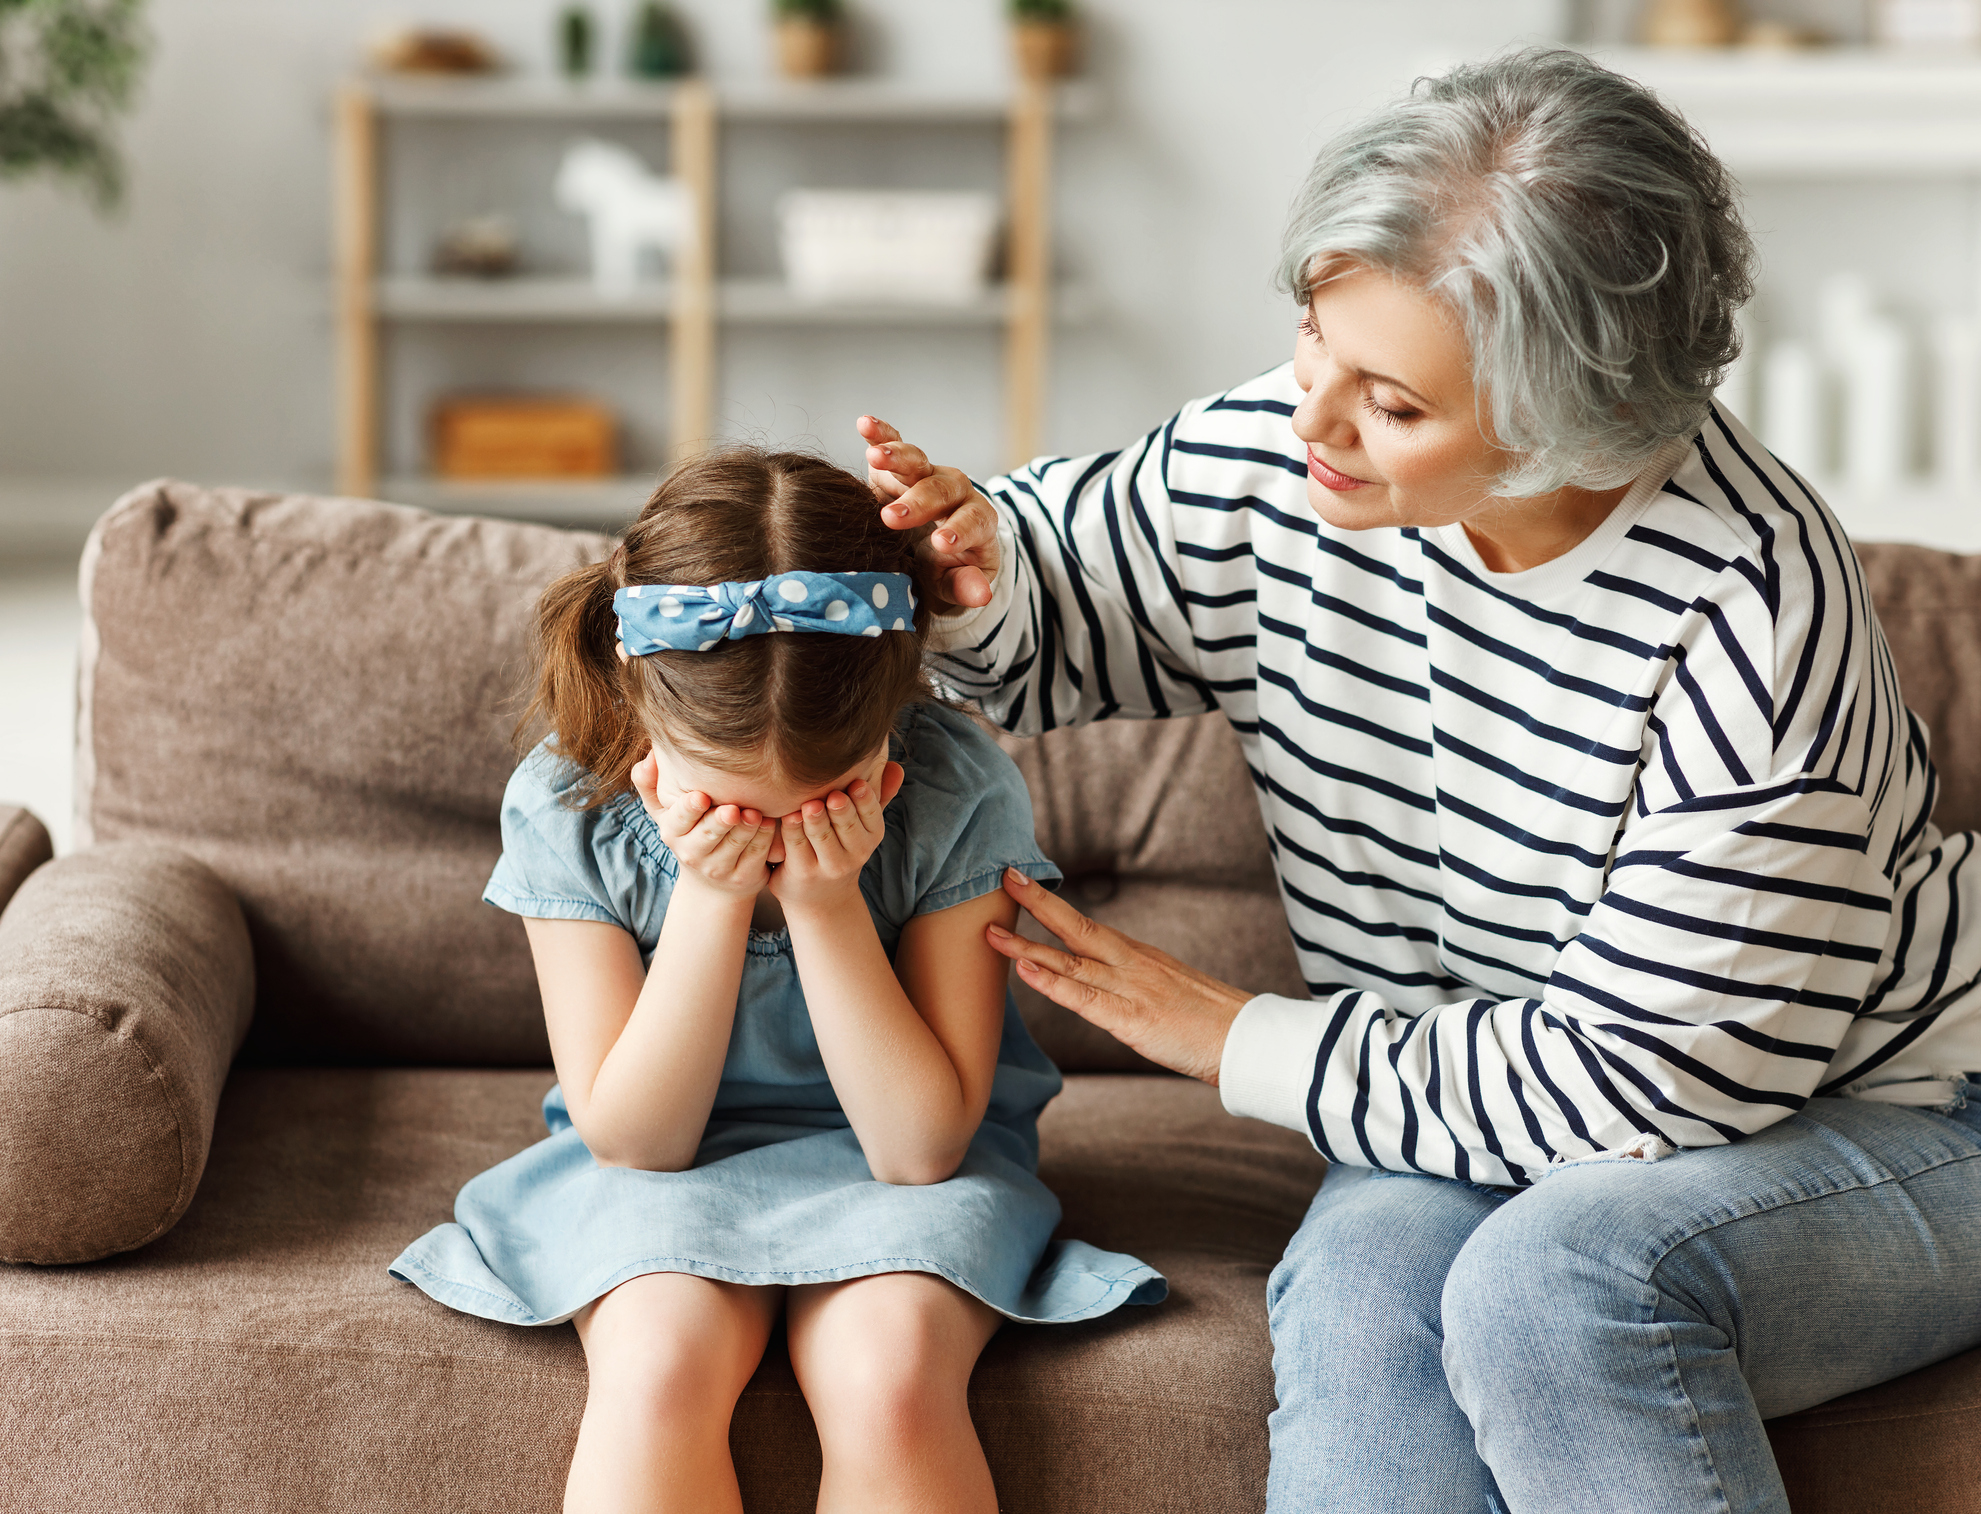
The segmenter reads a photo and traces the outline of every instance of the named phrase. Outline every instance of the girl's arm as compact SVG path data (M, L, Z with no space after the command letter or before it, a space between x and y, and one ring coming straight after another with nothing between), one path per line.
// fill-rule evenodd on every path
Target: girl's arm
M858 868L880 837L880 807L865 783L856 783L851 801L814 801L785 823L786 860L771 885L783 904L814 1029L829 1077L876 1179L893 1185L941 1182L955 1172L982 1120L989 1100L1002 1031L1008 964L985 943L986 927L1015 923L1016 903L1001 891L909 921L890 965L857 884Z
M643 972L637 942L623 928L592 921L526 919L554 1060L573 1124L599 1164L676 1172L692 1165L718 1089L732 1029L752 908L773 829L728 808L697 811L679 835L662 828L682 865L650 967Z

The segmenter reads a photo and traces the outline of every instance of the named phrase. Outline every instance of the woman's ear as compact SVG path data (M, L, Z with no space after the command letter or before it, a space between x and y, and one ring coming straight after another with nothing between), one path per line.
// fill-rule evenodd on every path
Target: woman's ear
M622 663L629 661L629 655L622 641L615 641L615 649L618 659Z
M905 770L901 764L890 760L883 767L880 784L881 802L883 808L898 794L904 782Z

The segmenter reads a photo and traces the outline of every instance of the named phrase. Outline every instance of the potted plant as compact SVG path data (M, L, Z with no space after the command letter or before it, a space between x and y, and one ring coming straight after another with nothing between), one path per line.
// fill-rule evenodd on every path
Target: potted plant
M131 101L148 47L140 16L141 0L0 0L0 178L21 178L42 171L83 181L103 208L117 203L122 187L122 163L113 132L115 118Z
M844 12L840 0L774 0L774 23L779 71L788 78L805 79L823 77L837 69Z
M1009 6L1017 66L1021 76L1033 81L1049 80L1074 73L1078 58L1079 27L1071 0L1010 0Z

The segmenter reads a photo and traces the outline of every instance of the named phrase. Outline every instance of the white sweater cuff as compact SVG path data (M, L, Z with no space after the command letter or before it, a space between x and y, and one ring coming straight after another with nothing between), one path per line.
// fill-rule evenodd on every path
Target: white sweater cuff
M999 569L992 583L993 596L986 605L935 617L928 648L937 655L971 648L1008 613L1015 595L1016 565L1015 536L1009 524L1001 522L997 535Z
M1221 1055L1219 1086L1223 1105L1230 1114L1254 1118L1308 1134L1306 1109L1321 1035L1326 1021L1324 1003L1262 994L1246 1003L1230 1027Z

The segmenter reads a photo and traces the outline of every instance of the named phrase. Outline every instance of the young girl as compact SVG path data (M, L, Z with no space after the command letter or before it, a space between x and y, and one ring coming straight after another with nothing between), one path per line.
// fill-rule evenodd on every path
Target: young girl
M1163 1279L1134 1258L1051 1238L1060 1207L1037 1177L1036 1117L1061 1080L1021 1025L985 928L1014 923L1002 871L1059 877L1035 847L1027 792L1011 761L965 716L935 701L920 666L929 613L909 538L886 528L864 483L809 456L731 450L684 466L668 477L610 558L553 583L538 607L541 660L533 709L555 732L520 764L503 798L504 851L483 897L526 920L559 1081L543 1102L549 1137L468 1183L448 1224L410 1245L391 1270L454 1309L526 1326L574 1321L591 1380L566 1494L566 1510L740 1510L727 1426L779 1314L824 1449L820 1510L995 1510L995 1493L965 1402L972 1365L1002 1318L1072 1322L1164 1296Z

